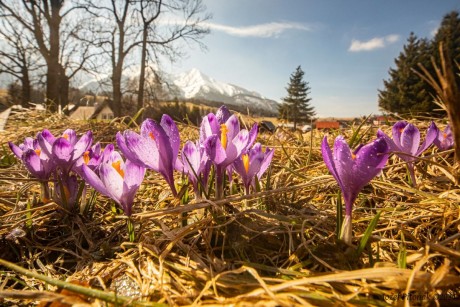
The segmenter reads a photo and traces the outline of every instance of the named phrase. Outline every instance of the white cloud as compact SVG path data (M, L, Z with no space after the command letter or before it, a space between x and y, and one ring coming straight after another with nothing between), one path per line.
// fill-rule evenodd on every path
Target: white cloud
M354 52L367 51L371 51L376 49L383 48L389 44L391 44L397 42L400 38L400 36L395 34L391 34L384 37L376 37L371 39L367 41L352 40L351 44L349 48L349 51Z
M246 37L259 37L263 38L276 37L282 33L287 30L295 30L312 31L311 27L305 25L300 23L286 22L273 22L269 23L261 24L251 26L237 27L230 26L214 23L206 23L205 26L207 26L212 30L220 31L233 36Z

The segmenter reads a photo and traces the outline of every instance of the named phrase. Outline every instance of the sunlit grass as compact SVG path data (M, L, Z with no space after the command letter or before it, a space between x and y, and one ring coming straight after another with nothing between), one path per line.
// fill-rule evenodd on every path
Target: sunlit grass
M275 134L260 134L257 141L276 150L269 174L260 181L260 192L245 196L241 181L225 191L227 198L220 200L209 200L182 205L172 196L166 183L159 174L148 172L135 201L132 218L136 236L133 243L129 242L125 217L113 208L113 201L95 194L81 214L69 215L52 202L44 204L37 201L40 190L39 182L29 179L24 168L5 150L1 152L0 187L0 258L12 262L35 275L1 263L1 294L7 303L34 302L42 300L75 302L77 298L69 293L77 292L88 302L131 304L162 303L168 305L236 305L285 306L329 305L344 302L378 306L393 303L404 294L417 293L432 298L436 294L459 298L460 220L460 190L450 173L454 154L430 148L416 164L417 188L410 186L405 164L393 154L382 173L363 189L355 203L353 215L353 246L344 246L337 239L336 223L338 186L324 165L319 145L325 132L314 131L303 134L279 129ZM91 122L74 122L56 115L29 112L12 117L5 132L0 133L0 143L7 149L6 141L18 142L46 128L56 133L70 127L80 133L91 129L96 139L106 143L114 142L114 133L128 128L126 121L116 120L111 123ZM330 140L341 133L356 146L359 142L367 142L375 137L376 128L364 125L341 131L329 131ZM182 141L198 138L198 128L179 124ZM61 281L76 282L86 288L70 287L69 292L57 291L58 287L68 287ZM430 122L410 120L423 132ZM392 127L381 127L387 134ZM410 301L414 305L421 305L421 301ZM133 122L129 128L137 129Z

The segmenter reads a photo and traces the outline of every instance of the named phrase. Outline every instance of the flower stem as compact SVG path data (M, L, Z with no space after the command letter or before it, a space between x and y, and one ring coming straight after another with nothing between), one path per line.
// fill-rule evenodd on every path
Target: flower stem
M43 203L46 203L50 201L50 195L49 186L47 181L44 181L40 183L41 185L41 199Z
M345 244L350 245L352 244L352 220L351 215L345 215L345 217L343 221L342 226L340 238L340 240L344 242Z
M224 172L225 170L226 169L219 166L216 166L216 177L215 181L216 185L216 199L222 199L224 196L223 181L225 173Z
M409 162L410 163L407 163L408 170L411 178L412 186L415 187L416 187L417 184L416 181L414 166L414 164Z
M128 231L129 239L130 242L134 242L135 238L134 227L134 225L131 219L131 217L128 217L127 222L127 227Z

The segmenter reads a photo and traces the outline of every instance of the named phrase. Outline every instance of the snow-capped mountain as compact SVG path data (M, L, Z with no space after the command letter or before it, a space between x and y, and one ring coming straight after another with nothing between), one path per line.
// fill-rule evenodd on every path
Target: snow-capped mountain
M264 97L259 93L245 89L239 86L215 80L197 69L193 69L189 71L175 75L162 73L163 86L160 87L165 93L161 97L169 97L169 99L176 97L182 100L204 100L223 103L240 107L246 107L253 111L260 110L270 113L276 114L278 109L278 102ZM95 93L103 91L110 91L110 77L86 82L78 88L85 91L91 91ZM136 74L130 74L124 76L123 83L127 84L135 78Z
M196 68L189 71L172 77L172 83L180 93L180 97L186 99L204 99L212 101L216 101L232 105L249 107L251 109L260 109L274 112L275 114L277 112L278 104L276 101L266 98L257 92L248 90L236 85L231 84L218 81L204 74Z

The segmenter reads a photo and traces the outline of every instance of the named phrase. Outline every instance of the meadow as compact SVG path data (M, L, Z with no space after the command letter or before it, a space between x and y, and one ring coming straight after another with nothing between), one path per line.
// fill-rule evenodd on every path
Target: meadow
M231 185L226 178L222 197L216 198L211 184L209 198L195 199L192 186L180 172L173 172L177 195L171 192L170 186L158 172L147 170L138 191L129 217L110 199L88 187L77 210L70 210L52 200L42 201L40 183L30 175L8 146L8 142L19 144L47 128L56 136L71 128L80 136L91 129L93 138L104 146L115 141L116 132L131 129L138 132L140 126L128 118L105 121L72 121L60 115L34 111L26 111L12 116L0 136L1 149L0 156L0 302L5 306L52 303L56 306L189 306L303 306L358 305L375 306L398 305L454 305L460 298L460 191L453 175L453 149L442 151L432 145L414 161L415 173L412 179L404 160L396 154L390 154L386 165L358 194L353 206L352 239L348 244L338 239L344 208L339 186L325 164L321 144L326 133L330 145L339 134L353 147L375 140L378 128L391 136L392 126L374 126L357 125L342 130L302 132L279 129L274 133L259 132L256 141L275 151L270 166L253 189L247 194L242 180L235 174ZM177 123L182 144L199 138L199 127ZM431 121L410 118L406 119L421 131L423 139ZM249 130L254 122L245 117L241 125ZM435 124L442 130L447 122L439 120ZM131 233L127 227L128 219L132 224Z

